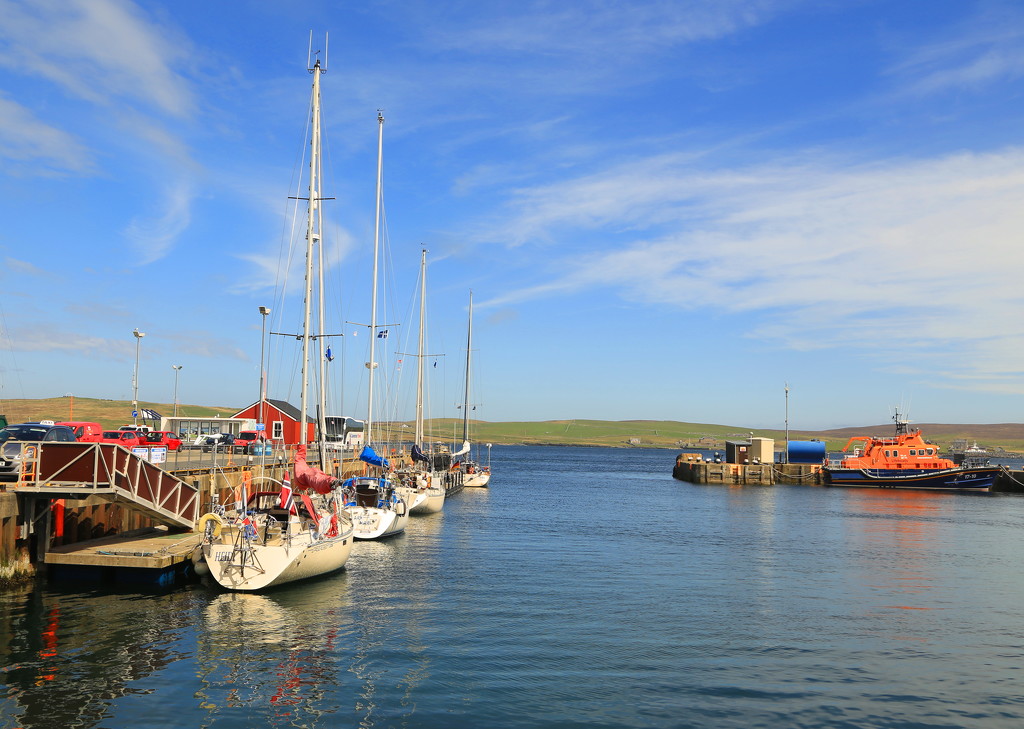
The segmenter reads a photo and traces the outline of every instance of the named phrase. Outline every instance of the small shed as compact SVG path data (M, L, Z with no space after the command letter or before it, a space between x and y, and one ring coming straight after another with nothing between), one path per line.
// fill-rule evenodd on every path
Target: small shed
M726 463L739 464L745 464L749 462L751 441L725 441L726 451Z
M763 464L766 463L770 464L774 462L774 439L761 437L752 437L749 455L751 462L755 462Z

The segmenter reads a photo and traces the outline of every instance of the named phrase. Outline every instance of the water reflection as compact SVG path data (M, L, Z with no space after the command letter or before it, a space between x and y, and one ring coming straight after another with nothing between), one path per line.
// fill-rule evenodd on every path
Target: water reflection
M352 632L345 575L341 573L327 579L301 583L268 594L226 593L215 595L202 611L202 625L197 634L197 656L199 688L194 696L212 724L217 717L230 717L244 709L257 710L275 724L285 722L308 726L319 726L322 718L333 711L328 697L337 693L344 679L344 671L338 665L339 650Z
M924 643L942 636L940 617L927 614L942 607L942 593L949 580L947 562L951 546L947 531L959 495L913 491L852 489L845 504L855 518L848 520L851 542L856 548L852 553L859 558L853 563L861 587L868 593L865 605L868 617L874 619L871 633L890 640Z
M4 593L0 599L0 616L7 639L0 650L5 668L6 695L0 703L0 714L8 726L92 727L101 724L119 698L152 691L134 685L184 657L175 644L179 633L189 625L184 611L174 609L188 601L184 594L155 596L96 594L92 595L68 594L34 586Z

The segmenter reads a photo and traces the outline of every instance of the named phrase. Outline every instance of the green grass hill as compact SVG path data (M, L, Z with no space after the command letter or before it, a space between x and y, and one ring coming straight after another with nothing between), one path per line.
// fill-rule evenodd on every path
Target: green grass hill
M490 422L473 420L471 424L471 438L476 443L535 445L566 445L679 448L690 447L723 448L725 440L742 440L752 436L773 438L779 443L786 437L783 430L753 429L742 426L647 420L606 421L602 420L561 420L518 422ZM0 400L0 412L12 423L48 419L56 421L78 420L99 422L106 428L114 428L131 422L131 402L65 396L41 399ZM954 424L914 423L912 427L920 427L927 439L947 449L957 439L978 443L992 451L1024 452L1024 424ZM840 450L853 435L887 436L893 433L892 423L821 431L790 430L790 437L795 440L818 439L826 441L829 450ZM428 419L425 428L430 439L456 443L461 437L461 419ZM240 408L178 404L178 415L207 418L230 416ZM173 404L146 401L139 404L167 416L173 412ZM393 431L401 433L407 441L412 423L393 424Z

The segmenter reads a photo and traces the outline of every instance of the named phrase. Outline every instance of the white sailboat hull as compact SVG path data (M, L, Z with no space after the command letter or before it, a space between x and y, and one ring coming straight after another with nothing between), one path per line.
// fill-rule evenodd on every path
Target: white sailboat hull
M443 508L446 494L444 486L438 482L438 485L429 486L424 492L424 499L415 506L410 509L410 513L420 515L440 512Z
M397 487L396 490L408 506L410 512L415 512L415 509L426 500L427 496L426 491L418 488L402 487Z
M386 538L400 533L405 530L409 517L409 511L403 505L401 515L395 510L376 507L348 506L347 510L354 526L354 538L368 540Z
M224 589L246 591L263 590L291 582L327 574L342 568L348 559L354 540L354 529L349 527L336 537L316 539L311 531L304 531L290 538L273 537L266 545L257 542L249 544L242 540L243 549L252 551L246 556L236 550L237 532L235 526L226 526L221 536L216 542L203 545L202 554L212 576Z
M482 472L481 473L465 474L463 483L464 487L487 487L490 479L490 473Z

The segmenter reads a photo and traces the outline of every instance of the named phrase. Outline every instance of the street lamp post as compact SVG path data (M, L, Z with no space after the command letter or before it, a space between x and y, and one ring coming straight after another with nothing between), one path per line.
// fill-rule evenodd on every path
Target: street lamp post
M133 418L136 426L138 423L138 382L139 366L140 346L141 338L145 336L145 332L140 332L137 327L133 331L136 343L136 351L135 366L133 378L133 400L132 404L133 410Z
M261 306L258 308L262 318L261 337L260 378L259 400L258 413L258 424L264 424L265 379L264 360L264 352L266 321L267 317L271 312L270 307ZM264 436L266 435L264 430Z
M178 400L177 396L178 384L178 375L183 366L181 365L171 365L175 372L174 387L173 412L173 415L176 419L178 411Z

